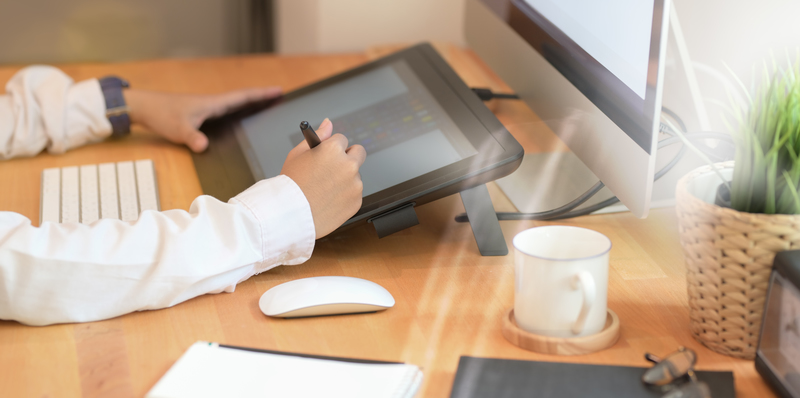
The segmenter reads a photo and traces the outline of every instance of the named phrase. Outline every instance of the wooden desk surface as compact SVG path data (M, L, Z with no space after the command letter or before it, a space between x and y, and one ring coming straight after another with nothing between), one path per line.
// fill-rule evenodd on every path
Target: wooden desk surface
M346 231L318 241L311 259L303 265L278 267L241 283L233 294L205 295L165 310L140 312L101 322L28 328L15 322L0 321L0 395L9 397L80 396L142 397L193 342L202 340L268 349L414 363L424 369L424 384L418 397L448 397L460 355L582 363L647 366L643 353L667 354L681 345L697 350L700 370L733 370L739 397L760 397L773 395L749 362L710 352L690 336L683 255L678 240L676 217L672 208L654 210L642 221L626 213L584 217L559 223L597 229L612 239L608 305L621 317L621 338L612 348L588 356L562 357L534 354L511 345L501 335L501 317L513 304L513 257L480 257L469 226L453 222L453 216L464 210L458 195L417 208L420 225L379 240L370 225ZM258 56L193 60L160 60L114 64L61 65L62 69L77 80L111 74L126 76L136 88L167 91L209 93L255 85L280 85L287 91L363 63L387 51L384 47L359 54L284 57ZM0 162L0 209L21 213L38 224L39 174L42 168L145 158L153 158L157 170L162 209L186 209L201 190L187 149L166 143L148 132L137 130L127 138L84 147L60 156L44 154L31 158ZM324 275L347 275L372 280L387 288L397 300L395 308L374 314L287 320L266 318L257 307L258 298L266 289L293 279ZM489 105L529 151L561 145L524 104L508 101ZM444 46L442 52L469 85L506 88L472 52ZM549 223L528 221L506 221L501 224L510 248L512 237L521 230ZM513 211L513 207L493 183L489 186L497 211ZM0 68L0 82L5 82L18 68Z

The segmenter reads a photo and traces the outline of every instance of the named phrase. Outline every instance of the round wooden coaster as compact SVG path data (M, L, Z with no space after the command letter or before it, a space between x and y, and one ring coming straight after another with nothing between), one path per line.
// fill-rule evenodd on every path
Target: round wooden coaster
M514 345L527 350L545 354L558 355L580 355L587 354L602 350L615 344L619 337L620 322L618 317L612 310L608 308L606 323L602 331L596 334L587 336L567 338L544 336L531 333L519 328L515 321L513 307L506 315L503 320L502 332L504 337Z

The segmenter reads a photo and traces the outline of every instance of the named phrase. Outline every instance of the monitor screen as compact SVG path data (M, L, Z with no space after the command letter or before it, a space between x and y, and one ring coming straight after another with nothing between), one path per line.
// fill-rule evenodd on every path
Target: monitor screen
M580 194L562 184L550 183L575 178L582 192L589 188L582 183L599 178L608 189L585 204L586 209L614 195L638 217L646 216L652 196L661 103L670 0L465 0L465 35L470 46L526 103L541 121L570 148L570 154L563 156L555 152L527 153L521 167L527 173L512 175L499 183L516 207L525 212L545 211L569 202ZM557 178L540 170L559 170Z
M252 172L258 178L268 178L279 174L287 153L304 139L298 124L305 120L315 127L326 117L331 119L335 132L347 136L350 145L359 144L365 147L367 157L360 170L364 186L363 197L446 166L476 154L476 149L448 115L406 61L399 60L328 86L309 94L289 100L242 120L242 129L236 134L242 147L249 150L245 152Z
M647 153L652 152L654 107L656 101L656 73L660 46L662 14L665 0L611 0L599 2L590 0L482 0L534 49L601 110L611 120Z
M654 0L607 0L603 1L585 0L524 0L527 4L540 13L627 86L643 100L645 97L646 89Z

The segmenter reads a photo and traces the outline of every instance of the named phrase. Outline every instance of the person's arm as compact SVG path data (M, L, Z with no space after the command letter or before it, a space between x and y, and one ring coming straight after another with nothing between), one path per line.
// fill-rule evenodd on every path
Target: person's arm
M34 155L46 148L53 153L60 153L72 148L94 141L99 141L111 134L111 126L105 115L105 102L97 80L93 79L76 83L61 71L50 66L32 66L24 69L13 76L6 86L6 94L0 96L0 159Z
M10 79L6 86L6 94L0 96L0 160L24 156L33 156L45 149L52 153L59 153L92 142L99 141L111 135L112 127L106 116L106 105L104 96L97 79L90 79L75 83L71 78L56 68L47 66L31 66L21 70ZM237 90L219 94L198 95L162 93L131 89L122 90L131 122L142 126L175 143L185 144L195 152L202 152L208 144L206 137L196 129L208 118L223 115L229 111L250 102L267 100L280 95L282 91L277 87L262 87Z
M225 204L207 196L196 198L188 212L180 210L142 212L139 219L132 223L106 219L87 225L76 223L61 224L46 222L34 228L28 219L16 213L0 212L0 319L13 320L32 325L103 320L135 311L165 308L206 293L232 292L236 284L256 274L282 264L289 265L302 263L311 256L315 239L327 235L353 215L360 208L362 187L358 170L366 155L362 146L347 147L347 139L340 135L331 136L332 124L325 120L318 130L322 143L312 151L304 141L289 153L280 176L260 181Z
M193 202L189 212L178 210L159 212L145 210L134 224L106 218L90 225L46 223L36 229L26 217L10 212L0 212L0 319L13 320L32 325L102 320L135 311L169 307L205 293L233 292L236 284L254 275L282 264L290 265L302 263L310 257L314 246L315 230L310 208L300 188L288 177L281 176L259 182L226 204L208 196L201 196Z

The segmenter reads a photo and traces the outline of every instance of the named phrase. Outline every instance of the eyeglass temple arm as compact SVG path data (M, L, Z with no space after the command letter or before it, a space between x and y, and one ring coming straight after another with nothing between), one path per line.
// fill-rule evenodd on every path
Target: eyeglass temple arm
M660 358L657 356L650 353L645 353L644 356L646 360L656 364L660 362L661 362L661 358Z

